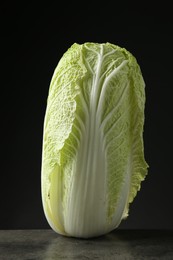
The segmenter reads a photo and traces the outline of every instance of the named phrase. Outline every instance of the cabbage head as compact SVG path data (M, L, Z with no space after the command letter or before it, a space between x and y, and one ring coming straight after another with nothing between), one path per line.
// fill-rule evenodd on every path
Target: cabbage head
M122 219L128 217L129 206L140 189L141 182L146 176L148 166L144 158L143 130L144 124L145 90L145 85L140 68L134 56L125 49L110 43L97 43L87 42L83 44L73 44L65 53L60 60L54 72L50 85L44 122L42 158L42 174L41 179L42 199L45 215L49 224L53 230L60 234L67 236L86 238L99 236L107 233L118 227Z

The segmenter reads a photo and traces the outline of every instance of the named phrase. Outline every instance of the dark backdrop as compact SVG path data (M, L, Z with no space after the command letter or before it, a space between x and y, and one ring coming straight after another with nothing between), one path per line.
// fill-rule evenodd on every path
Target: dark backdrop
M169 7L162 3L152 6L139 1L136 5L132 0L127 4L116 1L96 4L85 2L78 4L73 2L60 5L50 4L42 4L37 7L26 2L11 4L7 3L2 6L1 37L2 66L1 73L1 148L0 193L0 229L49 228L43 212L41 200L40 183L42 140L43 123L49 84L54 70L59 60L63 54L74 42L83 43L87 41L98 42L110 42L125 48L131 52L138 59L146 84L146 108L144 140L145 144L145 157L150 166L148 175L141 189L130 208L130 214L127 220L122 222L120 228L168 229L173 228L173 205L172 136L173 129L172 124L172 47L171 40L172 28Z

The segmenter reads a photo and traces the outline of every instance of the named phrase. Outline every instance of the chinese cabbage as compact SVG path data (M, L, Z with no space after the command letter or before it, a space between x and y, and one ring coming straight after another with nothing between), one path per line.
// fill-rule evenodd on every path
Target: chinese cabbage
M62 235L87 238L105 234L118 227L122 219L128 216L129 205L133 200L140 188L141 182L146 176L148 166L144 158L143 134L145 97L145 85L139 65L133 55L125 49L110 43L92 43L88 42L83 44L73 44L61 58L54 72L50 85L44 123L42 166L42 198L45 215L52 229Z

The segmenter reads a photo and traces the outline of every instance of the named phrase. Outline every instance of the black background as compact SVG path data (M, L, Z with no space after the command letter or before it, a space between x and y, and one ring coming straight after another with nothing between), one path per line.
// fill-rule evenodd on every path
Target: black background
M137 59L140 65L146 85L146 100L144 137L145 147L145 157L150 167L146 180L142 183L142 187L130 208L130 214L127 220L122 222L119 228L140 229L173 229L173 206L172 135L173 131L172 124L172 46L171 39L172 35L171 16L171 8L161 1L154 6L140 2L136 3L132 1L121 3L117 1L96 3L92 2L71 3L51 4L42 3L38 7L25 1L18 4L5 3L1 8L1 58L2 65L1 74L1 142L0 197L0 229L49 228L43 212L41 198L40 181L43 122L49 85L53 72L59 60L63 54L74 42L83 43L88 41L97 42L110 42L125 48L131 52Z

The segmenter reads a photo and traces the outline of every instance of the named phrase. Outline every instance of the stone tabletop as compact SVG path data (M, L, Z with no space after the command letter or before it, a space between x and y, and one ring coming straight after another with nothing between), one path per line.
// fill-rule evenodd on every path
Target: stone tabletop
M78 260L79 259L83 260L90 259L108 259L127 260L136 259L140 260L145 259L153 259L151 260L161 259L165 260L168 259L173 260L173 231L155 230L156 231L144 230L143 231L137 230L116 230L104 236L91 239L80 239L64 237L55 233L54 231L48 229L46 230L0 230L0 260L39 260L74 259Z

